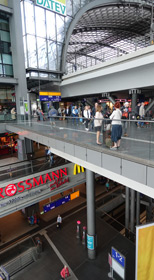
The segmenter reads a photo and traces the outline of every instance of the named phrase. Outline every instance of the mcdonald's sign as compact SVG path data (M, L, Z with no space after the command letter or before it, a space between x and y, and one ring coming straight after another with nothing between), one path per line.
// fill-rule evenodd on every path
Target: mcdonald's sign
M77 173L80 174L81 172L84 173L84 168L80 166L77 164L76 165L75 163L74 168L73 174L76 175Z

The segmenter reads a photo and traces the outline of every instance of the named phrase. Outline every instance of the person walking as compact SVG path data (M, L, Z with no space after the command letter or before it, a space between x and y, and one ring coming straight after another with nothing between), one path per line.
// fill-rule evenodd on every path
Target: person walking
M102 109L101 105L98 105L97 108L94 121L94 126L96 130L96 142L99 146L100 145L102 144L99 139L100 137L101 128L102 124L103 117L102 112L101 114Z
M51 125L55 125L55 118L57 117L58 113L56 109L52 106L51 105L50 111L49 109L48 116L49 116Z
M90 120L89 111L89 110L88 106L85 106L85 108L83 112L83 115L85 119L85 130L89 131L88 125Z
M122 134L122 125L121 121L122 113L120 109L120 102L116 102L114 105L115 110L112 113L110 117L110 118L112 121L112 125L111 138L113 143L114 141L114 145L111 147L109 148L112 150L118 150L116 149L120 147L121 138Z
M62 270L61 270L60 274L62 278L61 277L62 280L65 279L63 280L68 279L66 278L70 276L69 270L66 264Z
M139 112L140 120L143 120L145 116L145 113L144 102L142 102L140 108L139 107ZM140 122L140 126L143 127L144 127L144 122Z
M12 120L15 120L16 118L16 113L15 108L12 108L11 111L11 116Z
M57 221L57 228L61 229L62 221L62 216L61 218L60 214L58 214Z

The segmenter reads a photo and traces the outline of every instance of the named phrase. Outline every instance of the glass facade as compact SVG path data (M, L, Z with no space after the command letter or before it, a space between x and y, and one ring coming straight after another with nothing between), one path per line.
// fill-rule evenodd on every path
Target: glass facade
M11 45L9 27L9 22L8 18L5 14L1 13L0 14L0 77L13 77L13 67L11 49Z
M70 22L72 21L73 17L81 7L91 1L87 0L78 0L74 1L70 0L67 0L66 3L67 16L65 17L56 13L35 5L34 1L26 0L21 0L21 5L22 21L24 41L25 60L26 68L33 68L52 71L61 71L61 58L62 48L65 38L66 31Z

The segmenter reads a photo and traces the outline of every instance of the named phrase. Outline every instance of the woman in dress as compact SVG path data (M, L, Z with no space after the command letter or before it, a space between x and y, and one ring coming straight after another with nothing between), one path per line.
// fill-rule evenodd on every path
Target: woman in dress
M121 139L122 133L122 121L121 123L122 112L120 110L120 103L118 102L117 101L114 105L115 109L112 113L110 117L110 118L112 121L112 127L111 138L113 143L114 141L114 145L111 147L109 148L112 150L117 150L120 146Z
M97 108L94 121L94 125L96 132L96 143L99 145L103 144L99 141L101 129L103 118L102 112L101 114L102 109L101 105L98 105Z

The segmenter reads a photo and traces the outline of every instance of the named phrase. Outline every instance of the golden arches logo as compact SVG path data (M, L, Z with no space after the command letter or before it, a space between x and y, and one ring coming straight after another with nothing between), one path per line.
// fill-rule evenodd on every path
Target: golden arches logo
M83 174L85 170L84 169L84 168L77 164L76 165L75 163L74 168L73 174L76 175L78 173L79 175L82 171Z

